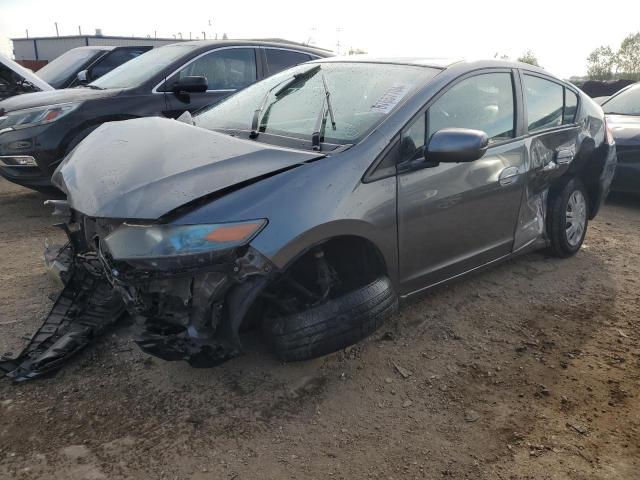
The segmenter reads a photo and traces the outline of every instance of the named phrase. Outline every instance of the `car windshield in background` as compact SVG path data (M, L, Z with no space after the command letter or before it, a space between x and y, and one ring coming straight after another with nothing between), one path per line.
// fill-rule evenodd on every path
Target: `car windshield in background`
M605 113L610 114L635 115L640 115L640 84L636 84L605 102L602 106Z
M100 50L80 48L71 50L58 57L37 71L37 75L52 86L57 84L66 80L70 72L76 71L92 58L96 57L101 52Z
M326 117L323 142L343 144L355 143L377 125L392 111L412 94L415 89L437 74L441 70L418 66L363 63L336 62L332 63L308 63L282 72L247 88L196 116L195 121L198 126L214 130L252 131L252 126L257 126L258 141L260 132L308 140L318 128L318 118ZM257 124L253 118L262 105ZM330 93L330 109L326 101L326 92ZM332 125L331 115L335 121L335 130Z
M102 89L134 88L140 85L160 72L172 63L196 47L191 45L169 45L151 50L125 63L91 83L90 85Z

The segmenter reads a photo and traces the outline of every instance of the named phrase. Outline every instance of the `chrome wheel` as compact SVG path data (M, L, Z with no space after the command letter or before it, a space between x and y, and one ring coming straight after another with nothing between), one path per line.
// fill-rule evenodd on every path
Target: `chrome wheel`
M586 199L580 190L575 190L571 195L567 203L566 212L565 233L568 244L572 247L578 246L582 240L583 235L586 227L587 211Z

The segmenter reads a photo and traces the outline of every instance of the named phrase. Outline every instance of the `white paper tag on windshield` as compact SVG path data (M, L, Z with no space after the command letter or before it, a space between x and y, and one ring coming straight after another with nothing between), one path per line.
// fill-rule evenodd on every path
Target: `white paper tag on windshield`
M411 86L407 84L395 83L377 100L375 104L371 106L371 111L384 114L388 114L402 99L410 90Z

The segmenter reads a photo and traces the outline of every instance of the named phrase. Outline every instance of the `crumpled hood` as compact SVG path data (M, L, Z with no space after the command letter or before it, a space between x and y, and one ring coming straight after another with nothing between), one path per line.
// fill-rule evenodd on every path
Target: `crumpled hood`
M635 146L640 147L640 116L620 115L608 114L606 117L617 145L622 147L634 145Z
M128 219L155 219L183 205L208 194L321 157L318 153L293 150L240 139L173 120L153 117L103 124L79 144L65 159L54 174L53 183L67 193L71 208L93 217Z

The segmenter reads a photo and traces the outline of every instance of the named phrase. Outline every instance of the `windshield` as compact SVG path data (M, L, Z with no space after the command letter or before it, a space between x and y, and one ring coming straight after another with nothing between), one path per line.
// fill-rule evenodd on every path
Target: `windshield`
M331 113L326 102L328 91L335 128L330 120L325 123L323 142L343 144L355 143L385 118L418 87L437 74L440 70L418 66L364 63L336 63L304 64L284 71L245 89L196 116L196 125L210 129L251 131L256 111L260 109L258 134L251 137L260 140L260 132L269 133L308 140L317 129L319 117Z
M640 115L640 83L625 90L604 103L602 107L605 113L611 114Z
M102 89L134 88L149 80L159 73L172 63L192 50L197 47L190 45L176 45L174 44L154 49L135 58L125 63L91 83L90 85Z
M101 50L81 48L77 48L71 50L56 58L54 60L38 70L37 75L51 85L57 88L68 79L69 75L75 74L91 59L101 53Z

